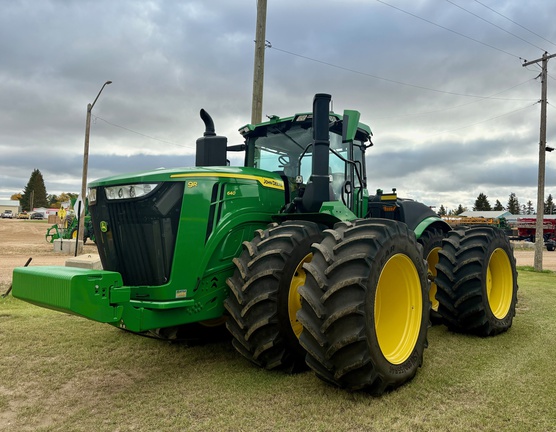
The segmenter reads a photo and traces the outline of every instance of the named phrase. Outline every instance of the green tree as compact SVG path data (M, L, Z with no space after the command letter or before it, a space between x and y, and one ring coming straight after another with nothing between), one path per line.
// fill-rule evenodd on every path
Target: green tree
M554 212L554 203L553 198L551 194L549 194L545 202L544 209L544 213L547 214L553 214Z
M446 216L447 213L446 210L443 205L441 205L438 212L437 211L438 216L443 217L441 216Z
M455 215L459 215L464 212L467 211L467 208L462 206L463 205L459 204L458 207L455 212Z
M48 206L51 208L60 208L62 203L69 201L73 199L77 199L78 195L79 194L73 193L68 193L64 192L59 195L48 195L47 198L48 202Z
M47 206L50 208L58 208L54 206L57 202L58 198L58 196L54 194L48 194L47 197Z
M498 199L497 199L495 204L493 208L493 210L497 211L501 211L504 210L504 207Z
M475 202L475 204L473 208L474 211L488 211L492 210L491 206L488 200L486 195L482 193L480 193L477 198Z
M22 193L20 204L23 210L30 211L34 208L39 207L46 207L48 203L47 200L47 195L43 177L39 170L35 169L32 173L28 182Z
M533 215L534 213L534 209L533 204L531 200L530 199L527 203L525 211L525 214L529 215Z
M512 192L509 197L508 203L507 205L507 209L511 214L515 215L519 215L520 213L520 207L519 202L515 194L515 193Z

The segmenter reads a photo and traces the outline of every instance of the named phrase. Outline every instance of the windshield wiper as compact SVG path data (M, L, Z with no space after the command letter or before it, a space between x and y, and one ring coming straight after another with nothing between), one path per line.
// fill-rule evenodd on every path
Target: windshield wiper
M299 144L298 142L285 132L275 127L275 128L272 129L272 131L276 131L284 135L301 149L304 150L304 147Z

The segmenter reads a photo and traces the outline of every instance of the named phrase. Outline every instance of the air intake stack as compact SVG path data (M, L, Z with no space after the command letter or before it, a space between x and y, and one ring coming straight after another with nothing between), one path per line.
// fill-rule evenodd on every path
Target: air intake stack
M195 166L227 166L227 138L225 137L216 135L213 121L210 115L203 109L201 109L200 114L201 118L205 124L205 131L203 137L198 138L196 142L196 159Z

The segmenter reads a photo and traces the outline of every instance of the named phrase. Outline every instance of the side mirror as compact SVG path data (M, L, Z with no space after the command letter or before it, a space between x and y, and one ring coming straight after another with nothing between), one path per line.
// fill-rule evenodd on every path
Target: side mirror
M342 142L354 141L358 126L360 117L360 112L355 110L344 110L342 128Z

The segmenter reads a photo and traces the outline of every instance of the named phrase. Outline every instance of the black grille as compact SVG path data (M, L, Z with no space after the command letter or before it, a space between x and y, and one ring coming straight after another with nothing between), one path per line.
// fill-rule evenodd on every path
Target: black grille
M122 276L124 284L130 286L155 286L167 283L170 276L183 196L184 182L160 184L155 190L145 197L136 199L116 200L108 200L102 187L97 189L97 203L90 208L98 250L104 269L119 272ZM108 226L106 232L102 232L100 224Z

